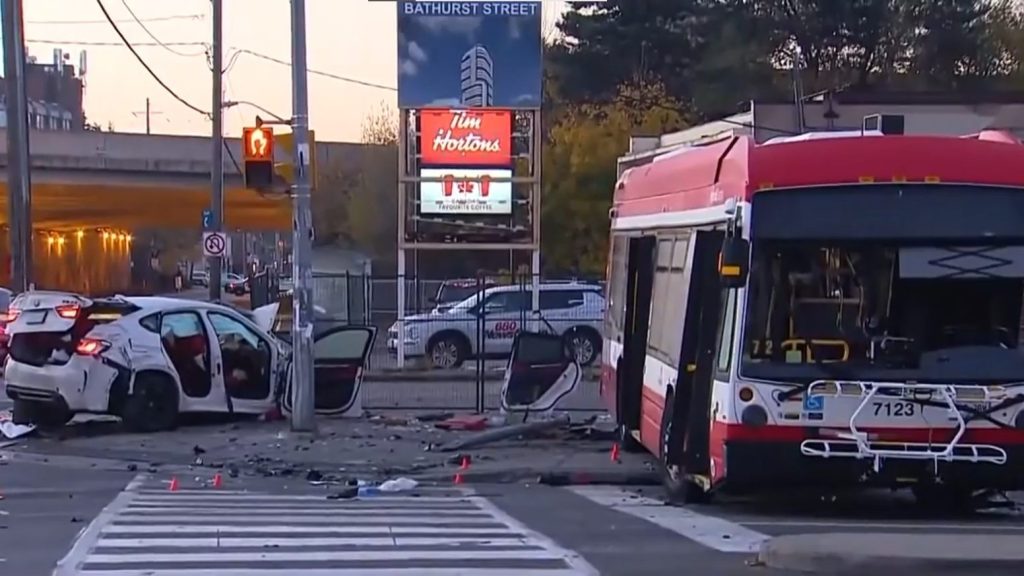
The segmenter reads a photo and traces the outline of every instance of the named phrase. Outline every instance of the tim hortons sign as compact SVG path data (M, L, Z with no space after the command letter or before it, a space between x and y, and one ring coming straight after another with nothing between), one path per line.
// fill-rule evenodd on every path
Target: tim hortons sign
M484 166L491 167L508 166L512 164L511 146L512 124L512 112L505 110L420 110L420 144L421 166Z

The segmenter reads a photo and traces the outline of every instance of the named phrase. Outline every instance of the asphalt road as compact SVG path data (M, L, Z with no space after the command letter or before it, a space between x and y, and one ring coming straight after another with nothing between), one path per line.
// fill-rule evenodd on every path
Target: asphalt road
M87 466L76 466L53 464L31 464L22 462L0 460L0 530L0 574L15 576L49 576L58 560L66 553L76 536L125 486L133 475L123 471L103 471Z
M220 489L211 485L213 471L179 477L177 491L170 491L170 475L142 477L124 493L129 474L67 469L56 456L48 465L8 464L1 473L10 495L0 506L10 514L0 519L7 526L0 540L0 574L40 576L69 549L75 533L86 524L73 522L71 517L91 522L70 554L62 576L101 574L168 576L242 576L258 569L263 576L457 576L663 576L672 572L729 576L797 576L792 573L748 565L759 545L773 536L827 532L882 532L900 534L1024 535L1024 520L1018 513L1001 511L958 517L924 514L903 495L865 494L848 500L790 499L723 500L710 505L687 508L668 507L660 501L660 491L600 486L568 488L515 485L436 486L355 500L326 498L344 488L337 486L314 486L300 479L224 478Z

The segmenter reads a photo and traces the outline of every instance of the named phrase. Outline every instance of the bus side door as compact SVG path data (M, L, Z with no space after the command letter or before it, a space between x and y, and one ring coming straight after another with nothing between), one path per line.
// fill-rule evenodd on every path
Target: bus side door
M721 303L721 290L717 264L725 233L720 230L698 230L696 234L684 324L684 330L676 386L673 430L681 431L681 442L672 442L674 446L683 445L682 454L673 457L688 475L705 475L709 473L710 409L715 363L716 339Z

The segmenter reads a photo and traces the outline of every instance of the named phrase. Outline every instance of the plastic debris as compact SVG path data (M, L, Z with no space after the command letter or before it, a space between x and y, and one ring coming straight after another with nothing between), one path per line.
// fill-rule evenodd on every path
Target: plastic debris
M9 439L16 439L27 435L34 431L36 427L32 425L22 425L14 424L12 412L9 410L0 411L0 434Z
M418 485L418 481L405 477L401 477L394 479L390 479L382 483L378 488L381 493L390 493L406 491L415 489Z

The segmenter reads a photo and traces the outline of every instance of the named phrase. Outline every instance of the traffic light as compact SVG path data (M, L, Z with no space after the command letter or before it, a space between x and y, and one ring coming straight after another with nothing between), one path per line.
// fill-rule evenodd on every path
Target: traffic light
M268 189L272 187L274 179L274 135L271 127L261 126L243 128L244 170L245 184L247 188L256 189Z

